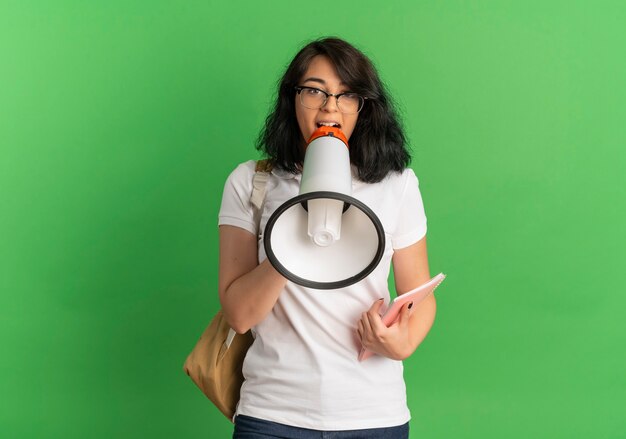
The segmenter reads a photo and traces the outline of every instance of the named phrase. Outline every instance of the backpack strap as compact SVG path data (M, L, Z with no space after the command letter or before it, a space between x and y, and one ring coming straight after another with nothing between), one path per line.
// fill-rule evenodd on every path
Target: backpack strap
M273 163L268 159L264 159L262 160L258 160L256 163L256 167L255 171L258 172L266 172L268 173L272 171L273 167Z
M268 160L259 160L256 164L255 173L253 179L253 191L250 200L257 210L260 211L264 203L266 192L266 187L272 167L272 163Z

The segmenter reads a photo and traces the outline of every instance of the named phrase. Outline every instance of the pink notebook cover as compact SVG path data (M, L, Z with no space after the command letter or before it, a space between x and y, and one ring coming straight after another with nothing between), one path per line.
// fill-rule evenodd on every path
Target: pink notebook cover
M403 305L412 301L414 305L420 302L436 289L441 282L445 279L445 275L443 273L439 273L428 282L418 287L395 298L387 309L382 317L382 322L388 327L392 325L398 320L400 311ZM359 361L362 361L374 355L374 353L363 348L362 348L358 357Z

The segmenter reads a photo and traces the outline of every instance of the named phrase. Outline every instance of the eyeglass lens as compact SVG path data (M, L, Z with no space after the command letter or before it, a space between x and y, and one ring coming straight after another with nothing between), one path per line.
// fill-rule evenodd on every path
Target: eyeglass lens
M323 107L328 99L332 97L326 95L323 91L313 88L302 87L300 94L300 98L302 105L310 109L318 109ZM337 106L340 112L349 114L359 112L363 104L363 98L357 94L353 93L347 93L337 97Z

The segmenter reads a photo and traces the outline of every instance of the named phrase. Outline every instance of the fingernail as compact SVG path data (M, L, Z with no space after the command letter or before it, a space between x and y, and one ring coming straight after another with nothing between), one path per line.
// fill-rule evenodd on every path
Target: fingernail
M413 302L410 302L409 306L408 304L408 309L411 309L413 305Z

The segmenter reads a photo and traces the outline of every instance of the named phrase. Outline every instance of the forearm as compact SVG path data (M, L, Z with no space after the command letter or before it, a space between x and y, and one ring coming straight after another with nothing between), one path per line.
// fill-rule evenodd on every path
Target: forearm
M432 294L415 306L417 307L411 314L409 322L409 338L407 350L402 355L403 359L407 358L414 352L427 336L434 322L436 313L436 303L435 296Z
M271 265L268 260L258 264L257 236L239 227L223 225L220 229L219 296L225 318L231 327L239 333L244 333L264 319L267 314L271 311L286 283L286 279L277 272Z
M220 298L223 312L230 326L239 333L243 333L263 320L273 307L285 285L287 280L272 267L267 259L252 270L236 279L220 293Z
M426 237L412 245L395 252L393 258L393 263L396 289L401 294L427 282L430 278L430 273L427 254ZM436 312L436 297L432 294L422 301L413 305L408 324L408 332L403 338L404 342L400 341L395 354L400 359L404 359L410 356L424 340L433 325Z

